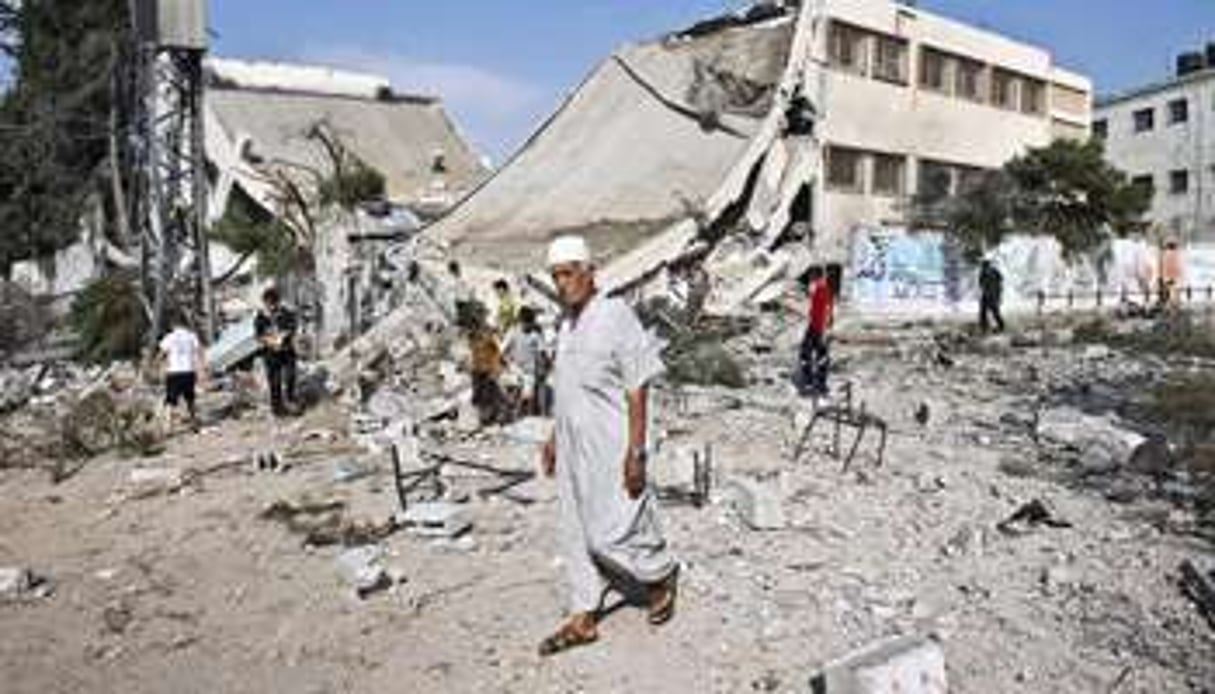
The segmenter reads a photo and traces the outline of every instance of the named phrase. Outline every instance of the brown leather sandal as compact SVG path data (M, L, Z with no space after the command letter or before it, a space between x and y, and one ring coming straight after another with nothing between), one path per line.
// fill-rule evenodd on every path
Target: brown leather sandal
M562 625L556 632L542 641L539 647L539 655L543 657L551 656L577 647L594 643L598 638L597 628L593 625L588 629L579 625L576 620L571 620Z
M677 564L669 575L654 589L654 596L649 611L648 621L651 625L659 626L669 622L674 615L678 592L678 580L680 568Z

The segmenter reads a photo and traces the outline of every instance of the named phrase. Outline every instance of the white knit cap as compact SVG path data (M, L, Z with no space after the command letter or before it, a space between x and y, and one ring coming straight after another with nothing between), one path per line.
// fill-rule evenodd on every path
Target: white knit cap
M568 235L555 238L551 243L548 250L547 261L550 268L567 263L582 263L589 264L591 260L591 251L584 237L575 235Z

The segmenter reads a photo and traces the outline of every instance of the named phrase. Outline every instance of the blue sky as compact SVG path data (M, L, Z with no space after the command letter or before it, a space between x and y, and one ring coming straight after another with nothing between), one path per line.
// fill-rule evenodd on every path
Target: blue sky
M731 0L481 0L458 2L427 0L212 0L211 24L217 36L213 51L222 56L318 62L369 70L388 76L398 89L442 95L465 132L480 150L499 162L515 148L601 58L622 43L650 38L743 3ZM921 0L919 6L1052 49L1060 63L1090 75L1102 93L1168 77L1177 53L1215 40L1215 0Z

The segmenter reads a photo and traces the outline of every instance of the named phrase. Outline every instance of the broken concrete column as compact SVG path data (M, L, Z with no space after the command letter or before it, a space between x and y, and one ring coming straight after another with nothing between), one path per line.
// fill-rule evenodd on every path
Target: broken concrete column
M943 650L937 640L915 636L905 636L884 640L863 648L826 665L811 679L811 690L816 694L944 694L948 691Z

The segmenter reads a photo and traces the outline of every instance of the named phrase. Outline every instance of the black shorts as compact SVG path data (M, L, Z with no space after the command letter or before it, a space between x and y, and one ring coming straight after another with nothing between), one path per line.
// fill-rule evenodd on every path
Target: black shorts
M166 403L170 406L176 406L179 400L184 399L187 405L192 407L195 401L196 393L196 373L171 373L166 376Z

